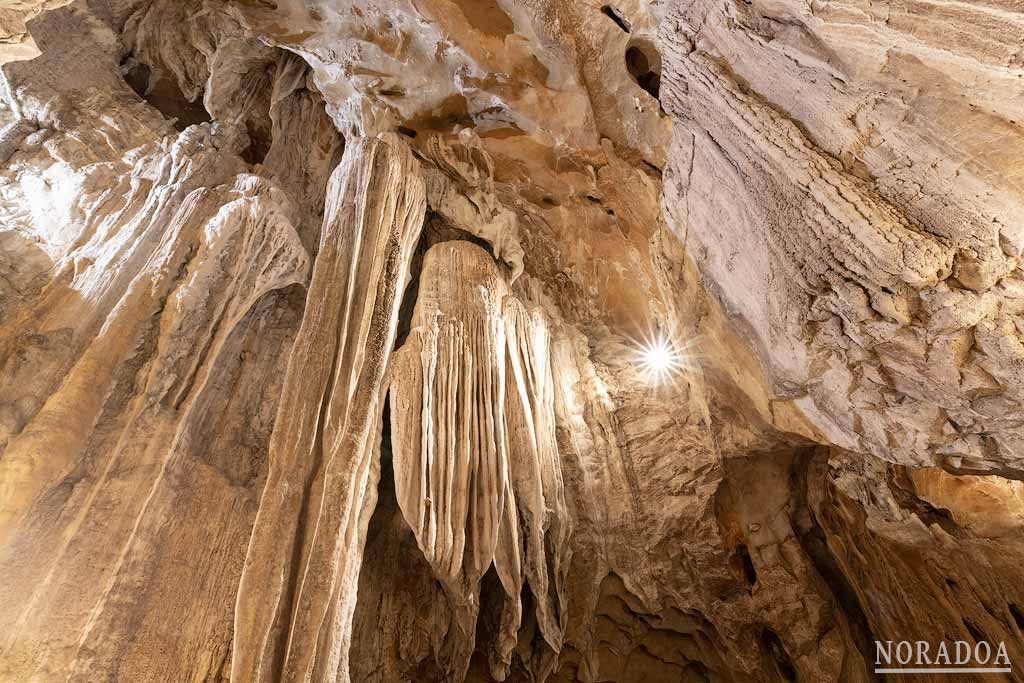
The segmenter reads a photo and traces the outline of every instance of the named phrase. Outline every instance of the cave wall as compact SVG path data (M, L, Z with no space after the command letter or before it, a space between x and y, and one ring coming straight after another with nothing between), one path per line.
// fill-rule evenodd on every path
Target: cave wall
M1009 3L590 2L586 0L326 0L267 3L211 0L76 0L0 7L0 679L15 681L653 681L873 681L874 640L1005 641L1012 662L1024 657L1020 461L1024 354L1020 169L1021 14ZM672 339L683 360L664 382L645 374L638 347L659 334Z

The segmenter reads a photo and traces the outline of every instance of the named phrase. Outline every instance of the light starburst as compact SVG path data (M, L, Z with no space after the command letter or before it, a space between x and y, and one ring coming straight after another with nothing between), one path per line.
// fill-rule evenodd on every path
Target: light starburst
M652 339L643 343L639 352L639 365L641 369L650 379L655 384L659 384L668 378L677 371L683 368L684 364L680 351L666 336L659 334Z

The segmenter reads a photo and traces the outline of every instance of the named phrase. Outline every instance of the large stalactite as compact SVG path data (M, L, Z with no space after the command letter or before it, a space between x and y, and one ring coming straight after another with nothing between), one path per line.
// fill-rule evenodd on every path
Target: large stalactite
M390 394L395 485L399 505L437 579L443 584L454 606L451 663L445 668L454 679L464 678L474 647L482 578L493 564L505 593L491 673L500 680L507 676L522 620L522 591L526 580L533 598L539 634L555 654L563 641L564 588L571 522L566 506L555 431L553 382L547 325L540 310L530 311L511 294L490 254L466 241L449 241L432 246L424 258L410 337L397 352Z

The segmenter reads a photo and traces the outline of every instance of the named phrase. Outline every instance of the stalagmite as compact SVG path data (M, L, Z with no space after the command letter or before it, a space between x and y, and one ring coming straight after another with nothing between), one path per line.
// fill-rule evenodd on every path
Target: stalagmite
M367 525L376 497L381 413L385 375L398 324L398 309L409 272L410 259L422 226L426 198L417 163L400 139L348 140L343 160L331 177L318 258L313 272L303 321L291 353L269 451L269 469L238 590L231 678L239 683L253 681L348 680L347 655L356 584Z

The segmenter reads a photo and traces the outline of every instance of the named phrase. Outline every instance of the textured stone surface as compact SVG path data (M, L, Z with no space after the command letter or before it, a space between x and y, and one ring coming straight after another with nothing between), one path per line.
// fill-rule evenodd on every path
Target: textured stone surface
M666 109L680 120L669 157L675 162L665 196L682 201L686 212L673 226L686 231L688 249L729 310L749 329L777 397L794 402L834 444L902 463L987 471L1015 469L1021 452L1020 342L1022 213L1019 155L1024 143L1018 123L1024 105L1018 39L1024 18L1009 5L895 6L875 9L844 3L808 8L784 3L681 7L662 24ZM976 38L963 34L966 25L981 27Z
M874 640L1005 641L1018 681L1023 660L1024 284L1021 180L1024 15L1014 2L830 3L541 0L78 0L0 5L0 597L0 681L873 681ZM662 336L682 355L680 367L659 383L639 362L643 341Z
M425 193L417 164L402 141L352 140L328 185L321 244L307 297L303 321L292 349L271 442L268 472L239 586L231 677L236 680L269 681L335 680L348 677L348 652L358 576L368 521L374 507L379 466L380 423L386 374L397 331L397 313L425 208Z
M564 633L564 585L570 547L571 517L566 506L555 429L555 400L547 324L541 311L527 309L507 289L490 254L467 241L449 241L434 246L425 254L410 338L395 354L394 377L390 388L393 462L397 500L422 552L453 603L455 622L449 632L453 651L445 673L456 679L464 678L474 646L480 602L480 581L493 564L505 593L491 670L496 679L506 678L523 617L521 595L526 581L534 604L537 629L550 650L539 658L547 661L560 650Z

